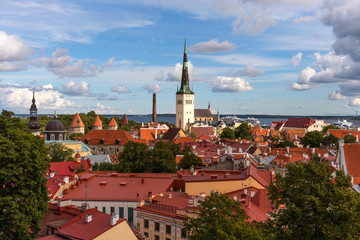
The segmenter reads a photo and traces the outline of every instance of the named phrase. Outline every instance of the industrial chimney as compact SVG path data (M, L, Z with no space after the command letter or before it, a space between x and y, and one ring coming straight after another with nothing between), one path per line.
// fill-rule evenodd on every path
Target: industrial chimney
M156 122L156 93L153 93L153 109L152 122Z

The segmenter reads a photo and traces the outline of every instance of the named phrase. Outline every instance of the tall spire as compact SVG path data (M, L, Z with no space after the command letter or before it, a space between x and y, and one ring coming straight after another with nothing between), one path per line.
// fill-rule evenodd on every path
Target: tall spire
M187 56L186 39L185 37L184 47L183 64L182 75L181 82L181 86L179 90L176 92L179 94L193 94L193 91L191 91L189 83L188 65Z
M32 134L37 135L41 134L40 133L40 125L37 119L37 112L38 110L35 103L35 91L33 87L33 95L32 104L29 110L30 110L30 119L28 123L27 122L28 127L32 133Z

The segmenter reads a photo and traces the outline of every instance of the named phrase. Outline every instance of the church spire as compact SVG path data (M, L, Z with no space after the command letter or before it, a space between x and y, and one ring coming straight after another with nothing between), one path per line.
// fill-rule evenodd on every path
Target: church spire
M37 118L37 111L38 111L37 107L35 103L35 92L33 87L33 95L32 104L29 110L30 110L30 119L27 125L28 125L28 127L32 133L32 134L37 135L41 134L40 133L40 125Z
M177 94L193 94L193 92L190 88L189 81L188 64L187 57L186 38L185 37L184 49L183 62L182 75L181 82L181 86L179 90L178 92L177 90Z

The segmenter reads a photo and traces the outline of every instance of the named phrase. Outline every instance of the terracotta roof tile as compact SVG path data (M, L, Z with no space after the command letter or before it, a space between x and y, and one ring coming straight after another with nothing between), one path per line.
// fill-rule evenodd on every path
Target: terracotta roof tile
M348 135L352 135L352 136L356 137L357 134L360 138L360 131L355 131L339 129L328 129L328 132L330 136L331 134L336 137L340 139L341 138L343 138Z
M286 122L284 126L284 127L301 128L307 128L311 126L311 125L315 123L315 121L313 119L309 118L289 118Z
M85 127L85 126L80 117L78 113L76 113L75 116L69 126L70 127L74 128L77 127Z
M126 114L126 112L123 117L121 122L121 126L124 126L128 124L128 120Z
M116 126L117 127L118 126L117 121L116 123L114 116L110 121L108 125L109 126Z
M108 145L125 145L127 142L132 141L137 141L126 132L122 130L91 130L80 139L80 140L86 144L93 145L97 145L101 144Z
M92 126L97 127L102 126L102 123L98 115L97 115L92 125Z
M352 184L358 184L360 181L360 160L359 162L360 156L360 144L354 143L350 143L352 144L344 144L344 152L346 163L346 167L348 172L353 178L354 183Z

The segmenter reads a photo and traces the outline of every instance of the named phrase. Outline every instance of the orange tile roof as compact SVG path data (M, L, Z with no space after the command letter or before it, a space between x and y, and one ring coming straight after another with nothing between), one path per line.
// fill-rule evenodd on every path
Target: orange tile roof
M357 134L360 138L360 131L355 131L339 129L328 129L328 132L330 136L331 134L336 137L340 139L341 138L343 138L348 135L352 135L352 136L356 137Z
M126 132L122 130L91 130L80 139L80 140L86 144L93 145L97 145L101 144L106 145L124 145L128 142L131 141L138 142L139 139L135 139L130 135Z
M196 142L193 138L189 137L179 137L181 138L176 138L174 141L174 143L178 144L181 143L194 143Z
M85 127L85 126L80 117L78 113L76 113L72 121L69 126L70 127L74 128L77 127Z
M108 125L109 126L118 126L117 121L116 123L114 116L110 121Z
M344 152L346 163L347 173L353 177L353 184L355 185L359 183L360 183L360 163L359 159L360 153L360 144L356 143L351 143L347 144L344 144Z
M126 114L126 112L123 117L121 122L121 126L124 126L128 124L128 120Z
M97 127L102 126L102 123L98 115L97 115L92 125L92 126Z
M155 138L155 129L153 128L140 128L140 135L141 139L145 139L147 141L154 140Z

